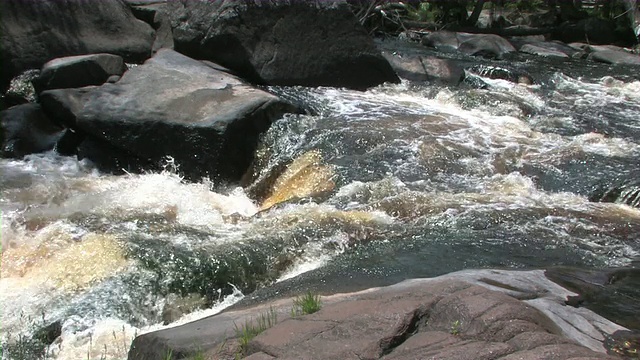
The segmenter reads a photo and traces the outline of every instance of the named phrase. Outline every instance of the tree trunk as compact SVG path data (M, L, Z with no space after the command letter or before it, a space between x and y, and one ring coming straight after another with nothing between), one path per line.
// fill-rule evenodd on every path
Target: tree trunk
M624 5L626 11L629 19L631 27L636 35L636 40L640 41L640 0L621 0Z
M467 24L473 26L475 26L478 20L484 5L485 1L486 0L477 0L476 4L475 4L473 12L467 20Z

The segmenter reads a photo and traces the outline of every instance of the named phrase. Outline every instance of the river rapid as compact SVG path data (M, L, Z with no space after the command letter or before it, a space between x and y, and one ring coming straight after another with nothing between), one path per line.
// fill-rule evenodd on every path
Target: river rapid
M469 84L452 87L432 83L385 85L363 92L329 88L272 87L267 90L306 107L308 115L287 115L274 123L262 139L252 171L242 184L188 183L179 178L179 166L169 158L164 172L118 176L100 173L90 163L52 153L30 155L21 160L0 159L2 268L0 281L1 325L5 360L21 352L15 344L43 326L59 321L63 336L46 349L48 357L59 359L124 359L134 335L213 314L255 292L288 287L292 291L346 291L471 268L531 269L562 265L582 268L639 267L640 254L640 210L622 204L589 202L594 190L640 176L640 80L634 70L587 63L547 63L524 61L517 64L495 61L491 65L526 70L534 79L532 86L480 77L483 88ZM192 313L170 317L172 307L186 303Z

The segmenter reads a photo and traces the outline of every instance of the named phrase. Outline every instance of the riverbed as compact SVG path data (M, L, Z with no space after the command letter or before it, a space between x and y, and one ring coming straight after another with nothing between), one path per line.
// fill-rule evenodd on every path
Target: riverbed
M220 311L258 290L282 289L285 282L290 290L346 291L394 283L409 278L435 276L462 269L481 268L532 269L563 266L592 269L638 266L640 247L640 210L623 204L589 202L594 191L640 175L640 80L633 70L582 61L544 63L525 58L518 62L494 61L489 64L530 73L535 83L527 85L481 76L484 86L401 83L383 85L364 92L330 88L272 87L266 89L306 108L307 114L287 115L275 122L263 138L253 165L243 184L182 181L178 164L168 157L164 172L118 176L98 172L91 163L51 153L29 155L22 160L0 159L2 266L0 290L2 337L15 340L57 320L61 322L63 336L46 350L55 359L124 358L135 334L175 325ZM167 308L180 299L195 299L187 315L166 319Z

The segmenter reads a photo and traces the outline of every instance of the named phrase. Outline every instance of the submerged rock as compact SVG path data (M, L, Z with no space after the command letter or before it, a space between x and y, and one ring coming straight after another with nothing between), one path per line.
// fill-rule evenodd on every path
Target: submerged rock
M340 1L320 2L293 1L289 0L240 2L230 0L214 1L170 1L168 9L171 16L175 46L176 50L194 58L211 60L236 72L245 79L257 83L276 85L328 86L364 89L386 82L397 82L398 80L391 67L376 48L371 38L359 24L346 3Z
M9 80L26 69L40 68L43 64L52 59L65 56L99 53L110 53L123 56L127 61L143 61L151 55L154 32L150 26L135 18L126 4L118 0L93 1L89 0L7 0L0 2L0 48L2 48L2 64L0 84L3 89L8 85Z
M260 134L270 127L271 122L287 112L297 112L296 108L273 95L248 85L238 78L168 49L162 49L151 59L125 73L117 83L77 89L48 90L42 93L41 98L45 110L75 131L82 141L79 147L79 157L93 160L102 170L116 172L127 171L158 170L169 159L179 166L179 172L194 180L207 176L214 180L238 180L250 164Z
M376 359L405 359L426 358L449 359L567 359L575 358L610 359L603 345L606 336L625 329L606 320L588 310L564 306L564 299L571 293L545 278L542 271L468 270L430 279L413 279L391 286L354 293L322 297L322 310L310 315L291 317L292 299L286 299L246 309L227 312L177 327L144 334L134 339L128 359L159 358L169 353L182 358L203 351L212 358L246 357L252 359L270 358L341 359L361 358ZM251 324L262 315L278 322L241 347L233 329L238 324Z

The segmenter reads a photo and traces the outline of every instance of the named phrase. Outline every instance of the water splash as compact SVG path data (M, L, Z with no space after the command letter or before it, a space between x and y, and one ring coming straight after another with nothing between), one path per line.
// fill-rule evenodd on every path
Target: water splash
M322 156L318 150L312 150L296 158L276 180L271 189L270 194L261 205L260 209L265 210L277 204L290 200L316 196L334 190L335 184L333 181L334 173L332 168L323 164Z

